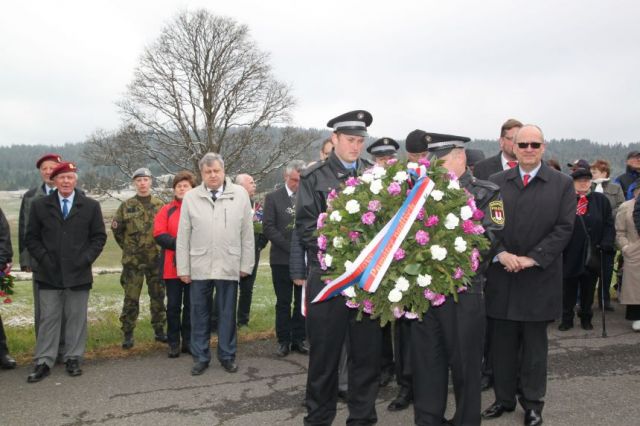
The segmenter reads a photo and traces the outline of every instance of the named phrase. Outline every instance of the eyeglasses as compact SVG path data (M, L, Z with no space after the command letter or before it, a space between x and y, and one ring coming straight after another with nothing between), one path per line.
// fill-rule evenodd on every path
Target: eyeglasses
M503 136L502 138L507 140L511 142L513 142L514 138L513 136Z
M538 149L541 147L542 143L540 142L518 142L517 145L520 149L525 149L530 147L530 148L534 149Z

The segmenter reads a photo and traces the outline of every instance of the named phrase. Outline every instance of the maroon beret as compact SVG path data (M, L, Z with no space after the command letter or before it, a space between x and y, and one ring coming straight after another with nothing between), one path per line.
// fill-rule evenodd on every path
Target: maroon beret
M43 162L48 160L60 163L62 162L62 158L60 155L52 153L48 153L50 154L46 154L37 160L36 165L37 169L38 167L38 170Z
M62 162L51 172L50 179L52 179L56 176L63 173L73 172L77 173L77 168L75 164L71 162Z

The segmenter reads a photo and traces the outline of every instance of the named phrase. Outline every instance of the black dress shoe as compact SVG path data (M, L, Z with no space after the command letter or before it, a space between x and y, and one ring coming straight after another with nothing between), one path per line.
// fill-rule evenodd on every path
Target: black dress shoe
M492 388L492 377L488 375L484 375L484 373L481 377L481 391L485 391Z
M525 410L525 414L524 421L525 426L537 426L542 424L543 422L542 416L540 411L532 409L527 409L529 410Z
M155 333L155 341L163 343L167 343L168 342L168 338L166 334L161 330L157 330Z
M75 359L68 359L65 363L65 369L68 374L68 375L73 377L78 376L82 374L82 369L81 369L79 364L79 360Z
M591 322L591 320L581 320L581 328L585 330L593 330L593 326Z
M134 343L133 332L125 332L124 335L122 344L122 348L125 349L129 349L133 347Z
M339 390L337 394L337 396L338 400L343 402L346 403L348 399L348 392L343 390Z
M290 351L288 343L280 343L276 352L276 355L279 357L284 357L288 355Z
M205 362L196 362L192 367L191 371L191 375L194 376L200 375L208 368L209 364Z
M303 341L299 341L301 342L295 342L291 344L291 351L296 352L303 355L307 355L309 352L309 350Z
M561 331L566 331L572 328L573 328L573 323L565 322L560 322L562 323L558 326L558 330Z
M494 402L492 405L482 412L481 416L485 419L497 418L506 412L513 412L516 407L508 408L497 402Z
M181 348L181 352L187 354L191 354L190 345L189 343L183 343Z
M390 368L386 368L381 371L380 375L379 384L380 387L385 387L389 385L389 384L392 380L394 376L394 371Z
M238 371L238 367L235 361L236 360L222 360L221 363L222 366L225 370L226 371L230 373L234 373Z
M13 369L15 368L17 364L14 358L13 358L8 354L2 354L4 355L0 355L0 368L5 369Z
M392 402L388 405L387 410L392 412L399 411L403 410L409 407L409 406L413 400L413 396L411 390L404 387L401 387L397 396Z
M178 345L170 345L168 353L168 357L171 358L176 358L180 356L180 350Z
M28 376L27 381L27 382L32 383L38 382L50 374L50 370L48 366L45 364L40 364L36 365L32 373Z

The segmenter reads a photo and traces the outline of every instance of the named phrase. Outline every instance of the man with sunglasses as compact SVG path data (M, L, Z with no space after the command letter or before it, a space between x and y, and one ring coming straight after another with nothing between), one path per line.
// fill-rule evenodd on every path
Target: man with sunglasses
M501 367L494 370L494 384L495 402L481 414L484 419L496 418L516 408L516 389L519 381L521 390L519 401L525 411L524 425L542 425L542 412L546 390L548 341L547 326L549 322L560 317L562 312L562 251L570 240L575 220L576 199L571 178L547 166L542 160L545 149L543 133L539 127L525 124L515 135L514 151L519 166L494 175L489 179L500 187L507 219L497 250L497 255L487 271L486 302L487 316L491 318L492 364Z

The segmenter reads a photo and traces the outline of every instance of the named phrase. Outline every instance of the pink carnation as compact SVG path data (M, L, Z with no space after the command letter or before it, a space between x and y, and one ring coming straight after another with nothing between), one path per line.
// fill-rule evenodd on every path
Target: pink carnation
M437 294L433 300L431 302L433 306L438 306L442 305L445 301L446 299L444 295L442 294Z
M370 200L368 204L368 210L374 212L378 211L380 210L382 206L380 201L378 200Z
M320 229L324 227L325 225L326 217L327 219L328 215L326 212L320 213L317 220L317 229Z
M480 262L480 253L476 247L472 251L470 258L471 268L474 273L479 268Z
M352 186L354 187L358 185L359 183L358 179L355 177L351 176L345 181L346 186Z
M430 168L430 161L426 158L421 158L418 160L418 164L423 165L428 168L429 166Z
M431 227L435 226L439 223L439 219L438 216L434 215L432 215L428 217L424 224L427 227Z
M388 193L393 196L399 195L401 191L401 187L399 183L395 182L393 182L388 186L387 191Z
M326 250L328 240L326 236L323 234L322 234L318 236L317 241L318 248L321 250Z
M436 295L437 294L428 289L425 289L424 291L424 295L425 299L432 301L435 299Z
M419 317L418 314L417 314L413 312L406 312L405 314L405 318L411 320L417 319Z
M464 220L462 226L463 232L467 234L473 234L478 235L483 234L485 230L484 229L481 225L476 225L473 221L469 220Z
M405 258L405 252L402 248L398 248L398 249L394 254L394 260L399 261Z
M368 314L372 314L374 309L374 305L369 299L363 301L363 311Z
M450 181L454 181L458 180L458 176L453 172L448 170L447 175L448 176Z
M372 225L375 221L376 217L374 213L369 211L369 212L364 213L361 218L362 223L366 225Z
M418 213L416 217L416 220L422 221L424 218L426 213L425 212L424 208L421 208Z
M479 209L477 209L473 211L472 218L474 220L481 220L483 219L485 215L483 211Z
M388 159L386 162L387 165L390 166L398 162L398 159L396 158L390 158L392 159Z
M462 293L467 291L468 289L468 287L464 286L462 286L457 289L457 293Z
M327 197L327 201L331 201L337 198L338 196L337 190L333 189L328 193Z
M350 231L348 234L349 237L352 242L356 242L357 240L360 236L360 232L356 231Z
M464 275L464 272L462 268L458 267L457 267L453 275L453 278L457 280L461 279Z
M318 251L317 253L317 257L320 264L320 268L323 270L326 270L327 268L325 261L323 252L322 251Z
M402 309L396 306L396 307L393 308L393 314L396 319L398 319L404 316L406 312Z
M349 299L349 300L346 301L346 306L352 309L356 309L360 306L358 302L354 301Z
M430 238L429 233L422 230L418 230L415 235L415 239L418 244L422 246L424 246L429 242Z
M473 196L468 198L467 199L466 203L472 210L473 211L477 210L477 208L474 197Z

